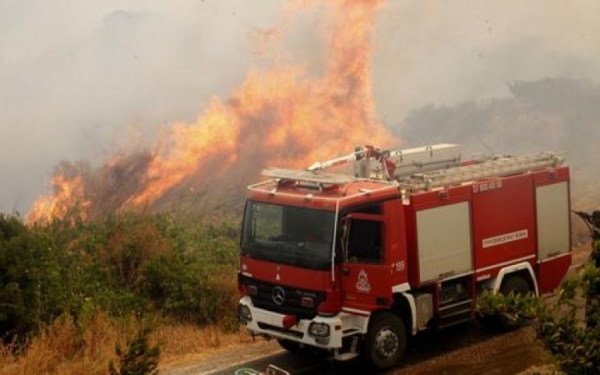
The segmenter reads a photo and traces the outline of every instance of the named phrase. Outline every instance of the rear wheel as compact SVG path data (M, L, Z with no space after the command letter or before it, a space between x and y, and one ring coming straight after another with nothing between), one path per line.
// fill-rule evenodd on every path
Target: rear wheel
M524 295L532 291L529 283L523 276L519 275L511 275L513 276L508 276L508 280L504 281L499 291L504 295L508 295L512 292L516 295Z
M500 289L500 293L506 296L510 295L511 293L515 295L525 295L533 291L529 282L521 275L510 275L502 284ZM523 326L524 322L513 319L503 314L499 314L498 319L501 330L508 331L516 329Z
M389 312L382 312L372 317L365 340L363 354L368 363L374 367L381 370L390 368L396 365L402 358L405 352L407 339L405 327L401 318Z

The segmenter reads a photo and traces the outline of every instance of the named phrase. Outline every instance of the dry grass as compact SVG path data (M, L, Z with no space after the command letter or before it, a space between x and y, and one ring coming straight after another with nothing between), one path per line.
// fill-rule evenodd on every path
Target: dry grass
M2 348L0 359L0 375L23 374L106 374L109 360L115 359L114 350L115 345L120 335L119 330L114 322L110 321L105 314L97 313L90 321L85 324L86 329L81 330L70 318L59 318L52 325L42 328L41 333L30 340L25 351L20 354L13 354L9 345Z
M162 348L160 366L161 369L175 365L185 365L200 361L207 356L221 350L233 347L244 343L248 343L252 341L249 335L243 329L236 333L224 333L218 328L213 326L209 327L200 327L192 325L167 325L156 330L153 336Z
M111 360L117 363L118 359L115 353L115 348L118 342L125 348L128 338L133 336L140 326L140 322L132 318L119 322L109 319L104 313L97 313L90 321L82 324L85 328L78 327L71 319L61 318L42 330L40 334L30 340L26 350L19 354L15 354L16 345L0 345L0 375L55 374L55 375L106 374ZM251 340L244 332L225 334L215 327L202 328L191 325L168 325L158 326L151 336L151 345L160 345L161 353L159 365L163 368L175 363L180 364L195 361L215 351Z

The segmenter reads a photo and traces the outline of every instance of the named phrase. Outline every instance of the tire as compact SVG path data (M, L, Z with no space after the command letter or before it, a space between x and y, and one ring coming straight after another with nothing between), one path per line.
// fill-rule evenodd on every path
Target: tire
M519 275L509 275L507 280L503 282L499 292L504 295L508 295L512 292L516 295L524 295L532 291L529 283L523 276Z
M529 283L523 276L519 275L509 275L507 279L503 282L500 289L500 293L506 296L512 293L515 295L525 295L530 292L532 292L532 289ZM512 321L503 315L499 315L497 318L499 325L500 330L504 332L511 331L521 327L523 325L516 322Z
M282 339L277 339L278 344L284 349L289 352L292 353L298 353L304 351L305 347L298 343L290 340Z
M384 370L393 367L399 363L405 353L407 339L406 330L403 322L401 318L389 312L383 312L373 316L370 321L368 331L365 339L363 353L364 359L373 367L379 370Z

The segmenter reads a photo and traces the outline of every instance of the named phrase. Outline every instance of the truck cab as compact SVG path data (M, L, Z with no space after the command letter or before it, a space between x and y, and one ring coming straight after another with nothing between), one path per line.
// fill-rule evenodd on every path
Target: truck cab
M239 283L243 296L241 302L241 319L253 333L267 333L290 348L291 342L326 349L341 350L346 338L356 337L356 333L366 331L367 318L374 308L389 309L392 303L391 284L406 282L406 269L400 266L406 262L406 245L402 233L391 228L401 228L401 204L395 184L349 178L339 185L339 178L327 179L323 177L318 186L290 184L280 181L273 181L254 187L245 208L241 244L241 264Z

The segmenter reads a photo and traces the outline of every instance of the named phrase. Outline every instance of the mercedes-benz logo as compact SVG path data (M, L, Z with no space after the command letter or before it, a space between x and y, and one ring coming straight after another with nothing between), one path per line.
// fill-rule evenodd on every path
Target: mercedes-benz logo
M272 299L274 303L280 306L284 304L286 298L286 294L284 289L279 286L277 286L272 289Z

